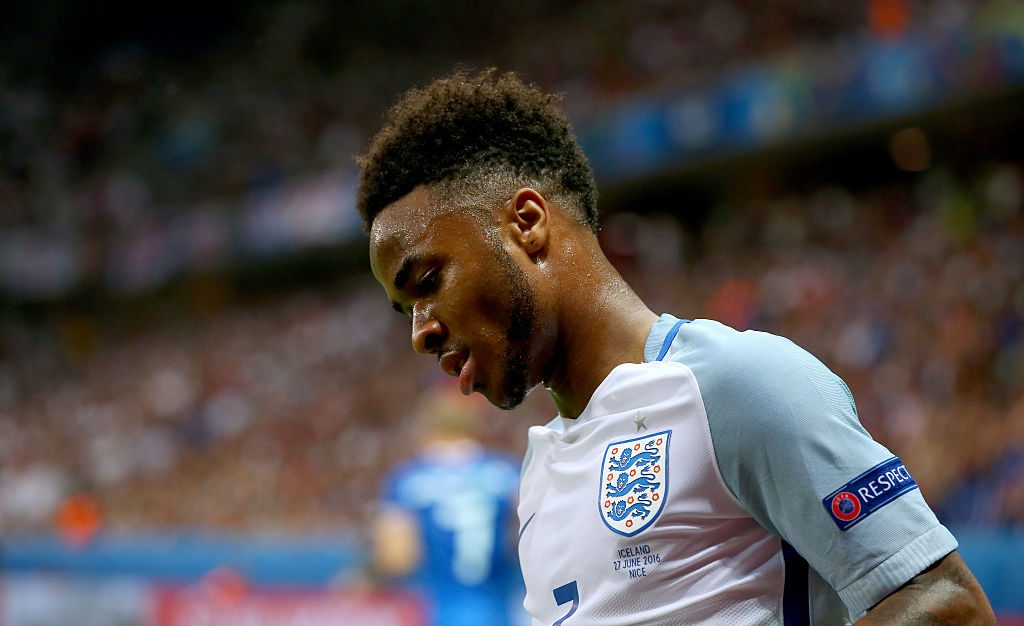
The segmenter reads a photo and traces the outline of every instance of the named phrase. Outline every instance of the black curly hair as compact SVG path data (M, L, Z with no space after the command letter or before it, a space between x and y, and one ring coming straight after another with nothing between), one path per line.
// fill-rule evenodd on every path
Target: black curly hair
M437 80L424 88L409 90L389 111L385 124L374 138L365 154L356 158L362 173L356 206L367 232L380 211L421 185L446 184L446 191L466 192L483 190L490 201L499 202L498 194L509 195L522 186L530 185L557 201L582 224L597 232L597 191L590 165L576 141L570 123L559 107L560 98L523 82L515 73L500 74L491 68L472 77L461 71Z

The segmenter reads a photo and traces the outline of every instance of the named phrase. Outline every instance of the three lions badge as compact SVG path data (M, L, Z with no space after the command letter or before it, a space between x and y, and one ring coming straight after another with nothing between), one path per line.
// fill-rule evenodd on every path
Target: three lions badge
M603 521L614 532L629 537L637 534L652 524L661 512L667 491L668 477L668 453L671 431L663 431L657 433L612 443L606 448L602 464L599 509Z

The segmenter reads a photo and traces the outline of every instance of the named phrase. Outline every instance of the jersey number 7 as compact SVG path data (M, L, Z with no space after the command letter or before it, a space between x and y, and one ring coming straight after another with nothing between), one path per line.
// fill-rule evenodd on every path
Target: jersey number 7
M560 626L577 611L580 599L577 582L574 580L570 582L554 589L553 593L556 604L560 606L567 603L572 602L572 606L568 612L554 623L552 626Z

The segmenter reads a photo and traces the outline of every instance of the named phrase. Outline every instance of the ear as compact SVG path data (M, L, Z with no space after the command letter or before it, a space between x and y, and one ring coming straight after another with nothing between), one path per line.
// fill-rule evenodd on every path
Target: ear
M510 216L510 226L513 232L513 237L524 249L531 256L542 250L547 246L549 231L549 208L546 200L537 190L528 187L524 187L515 192L510 202L509 210Z

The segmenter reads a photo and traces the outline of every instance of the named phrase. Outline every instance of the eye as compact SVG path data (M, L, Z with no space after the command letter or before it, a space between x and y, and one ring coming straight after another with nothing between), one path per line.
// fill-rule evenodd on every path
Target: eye
M405 318L409 320L410 324L412 319L411 316L411 312L407 311L402 305L395 303L392 307L394 311L401 315Z
M440 273L439 269L435 267L430 269L421 276L417 283L417 290L421 293L429 293L435 290L438 286L440 282Z

